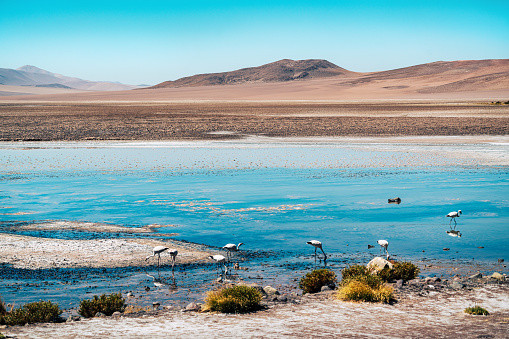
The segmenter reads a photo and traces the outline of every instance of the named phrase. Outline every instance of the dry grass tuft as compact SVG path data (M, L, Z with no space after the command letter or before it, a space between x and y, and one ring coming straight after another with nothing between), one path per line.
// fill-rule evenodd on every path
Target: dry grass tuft
M381 284L377 286L371 286L367 283L363 281L357 280L351 280L341 287L337 293L336 296L337 299L347 301L358 301L377 302L388 303L395 300L394 296L394 292L393 288L384 284Z
M254 311L260 308L260 303L262 299L261 293L256 289L252 287L240 285L221 289L216 291L208 292L205 300L206 304L204 310L216 311L223 313L244 313Z

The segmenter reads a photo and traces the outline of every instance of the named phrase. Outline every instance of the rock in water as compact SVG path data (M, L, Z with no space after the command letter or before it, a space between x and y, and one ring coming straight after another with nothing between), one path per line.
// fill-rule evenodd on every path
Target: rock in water
M371 274L375 274L382 270L386 267L388 267L391 269L393 268L393 264L388 261L387 260L380 257L374 257L367 265L367 267Z

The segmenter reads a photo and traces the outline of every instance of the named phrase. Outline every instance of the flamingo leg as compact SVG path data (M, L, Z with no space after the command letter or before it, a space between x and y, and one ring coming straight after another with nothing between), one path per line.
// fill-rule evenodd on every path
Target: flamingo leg
M323 249L324 248L320 248L322 251L324 255L324 260L328 259L327 258L326 254Z

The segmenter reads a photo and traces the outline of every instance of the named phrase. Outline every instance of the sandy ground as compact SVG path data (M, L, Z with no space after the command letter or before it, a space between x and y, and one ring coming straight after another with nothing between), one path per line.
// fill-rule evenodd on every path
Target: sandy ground
M58 267L67 268L90 267L113 267L144 266L154 265L157 261L157 257L145 260L147 256L152 254L152 249L156 246L163 246L178 250L178 263L189 263L204 259L212 253L204 250L205 246L179 242L169 239L162 241L155 239L143 238L85 240L69 240L33 237L20 235L0 233L0 263L7 263L15 268L41 269ZM118 226L89 223L67 222L58 221L39 224L30 224L15 227L17 231L30 230L46 231L57 230L68 230L94 232L94 231L133 234L151 234L155 228L161 227L161 225L153 225L137 229ZM162 252L161 259L162 263L170 263L170 258L167 252ZM169 234L158 233L153 235L159 237L173 235ZM100 253L108 253L108 256L98 255Z
M9 327L0 331L10 337L15 338L157 338L164 336L179 338L274 338L289 337L308 338L312 337L325 338L457 338L507 338L509 334L509 285L483 285L482 287L458 291L450 288L436 289L428 286L417 292L401 291L399 301L393 305L381 304L344 302L333 299L333 291L299 297L292 302L285 303L273 302L266 302L267 310L244 315L231 315L174 311L157 311L132 315L97 318L59 324L44 324ZM490 316L475 316L464 314L464 308L480 305L490 311Z

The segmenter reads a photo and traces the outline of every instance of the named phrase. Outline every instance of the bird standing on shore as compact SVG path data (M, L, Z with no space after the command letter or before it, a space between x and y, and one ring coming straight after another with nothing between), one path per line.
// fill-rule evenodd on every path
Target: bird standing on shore
M149 260L148 259L157 255L158 257L158 267L160 264L160 254L165 251L169 249L168 247L162 246L157 246L153 248L153 254L148 256L147 256L145 260Z
M225 276L227 273L227 266L225 265L226 257L225 257L222 255L212 255L207 258L214 260L218 265L218 270L221 264L222 264L224 268L225 272Z
M240 246L244 244L242 242L237 245L230 243L222 247L224 249L227 251L227 259L229 262L230 258L231 252L236 252L238 251Z
M385 251L387 256L387 259L389 259L388 246L389 244L387 240L378 240L377 243L381 246L380 249L380 255L383 247Z
M456 211L458 212L454 211L449 213L445 216L451 218L450 223L450 225L453 219L455 222L455 226L457 223L455 218L460 216L462 213L462 211L460 210Z
M320 241L316 240L311 240L306 243L315 247L315 253L314 251L315 259L316 261L317 252L316 254L317 248L320 248L324 255L324 260L328 259L327 258L326 254L323 249L322 247L322 243Z

